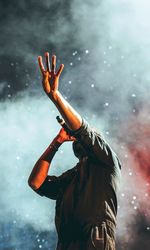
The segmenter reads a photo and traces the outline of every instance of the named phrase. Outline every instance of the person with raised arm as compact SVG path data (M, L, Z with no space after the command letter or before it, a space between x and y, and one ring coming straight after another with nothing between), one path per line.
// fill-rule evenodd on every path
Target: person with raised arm
M29 186L38 194L46 197L50 199L56 200L56 208L55 221L58 238L56 250L115 250L115 236L117 209L117 193L120 181L121 171L121 164L116 154L100 133L95 130L65 99L59 91L59 78L64 67L63 63L56 73L56 56L53 54L50 65L49 52L45 52L45 68L41 56L38 57L39 66L42 74L42 83L45 93L57 108L63 118L65 123L65 127L61 129L45 151L36 162L30 175L28 181ZM75 155L79 160L77 165L58 176L53 176L48 173L50 168L52 159L59 148L63 143L68 141L72 141L72 148Z

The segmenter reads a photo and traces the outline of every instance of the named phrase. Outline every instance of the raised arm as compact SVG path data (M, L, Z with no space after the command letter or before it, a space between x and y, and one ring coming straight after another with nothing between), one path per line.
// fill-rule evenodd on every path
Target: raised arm
M62 71L64 67L64 66L62 63L58 71L56 73L56 56L54 55L53 54L51 62L52 64L50 68L50 65L49 54L47 51L45 54L45 58L46 70L45 68L42 61L42 57L40 56L39 55L38 60L42 75L43 79L42 78L43 88L44 90L47 95L50 99L55 105L64 119L68 127L72 130L76 130L80 128L82 123L82 119L81 117L75 110L64 98L61 94L58 89L59 83L59 78Z
M112 151L108 144L104 141L102 137L93 131L87 123L81 117L75 110L64 98L61 94L58 89L59 83L59 78L64 67L62 63L58 71L56 73L56 56L54 55L53 54L51 62L52 64L50 68L49 52L45 52L45 61L46 69L43 64L42 57L40 56L39 55L38 60L43 79L42 80L43 88L45 92L50 99L55 105L64 119L66 124L70 129L74 131L74 134L75 138L81 142L89 152L93 156L100 160L109 165L113 165L114 163L114 159L113 159L115 156Z

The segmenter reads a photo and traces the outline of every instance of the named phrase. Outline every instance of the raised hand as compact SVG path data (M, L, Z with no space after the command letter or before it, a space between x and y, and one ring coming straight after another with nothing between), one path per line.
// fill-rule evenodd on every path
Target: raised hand
M61 128L57 136L57 141L61 143L68 141L75 141L76 140L75 137L71 136L66 132L64 128Z
M64 67L64 66L65 65L61 64L59 69L56 73L56 56L54 55L52 56L51 63L52 64L50 68L50 66L49 53L47 52L46 51L45 56L46 70L43 64L43 61L41 56L38 57L38 61L39 65L42 75L42 82L43 88L46 94L52 99L54 98L56 93L57 93L59 84L59 78L61 74Z

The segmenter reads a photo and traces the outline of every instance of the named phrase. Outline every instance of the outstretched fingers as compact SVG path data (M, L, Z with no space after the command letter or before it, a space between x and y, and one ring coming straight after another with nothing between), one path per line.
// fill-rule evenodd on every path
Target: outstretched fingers
M61 74L63 70L64 66L64 64L61 64L59 69L56 75L58 76L56 77L60 77Z
M42 58L41 56L38 56L38 61L40 69L42 74L44 74L45 70L43 63Z
M51 70L52 74L55 74L56 64L56 56L54 55L52 55L52 65Z
M51 72L50 71L50 66L49 53L47 51L45 54L46 63L47 71Z

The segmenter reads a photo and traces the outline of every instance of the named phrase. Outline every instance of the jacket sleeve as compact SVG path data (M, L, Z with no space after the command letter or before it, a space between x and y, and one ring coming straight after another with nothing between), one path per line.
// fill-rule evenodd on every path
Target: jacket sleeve
M51 199L56 200L58 196L60 191L65 189L66 187L72 179L76 171L76 167L73 168L68 170L61 175L57 177L56 176L52 176L48 175L45 180L39 188L35 190L33 190L41 196L44 196Z
M60 186L60 182L59 177L54 176L50 176L48 175L42 184L38 189L34 190L37 193L41 196L44 196L51 199L56 200L57 196L59 192Z
M83 117L82 120L82 124L80 128L78 130L74 131L74 136L82 145L87 151L89 156L92 158L101 162L103 162L103 164L110 165L114 165L114 159L116 162L116 155L108 144L104 139L100 133L99 133L89 126L89 124Z

